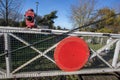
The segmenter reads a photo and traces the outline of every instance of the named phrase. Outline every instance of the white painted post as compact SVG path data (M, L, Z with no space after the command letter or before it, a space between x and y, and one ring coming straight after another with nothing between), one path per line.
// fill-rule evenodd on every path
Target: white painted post
M106 45L112 42L113 39L111 37L107 40ZM111 46L108 46L105 50L106 53L109 53Z
M11 54L9 53L10 51L10 38L8 34L9 33L4 33L4 43L5 49L4 50L6 54L5 58L6 62L6 66L7 76L9 76L11 71Z
M103 42L103 38L101 38L100 43L102 46Z
M117 68L117 63L119 54L120 48L120 39L116 44L115 52L114 55L112 65L113 67Z

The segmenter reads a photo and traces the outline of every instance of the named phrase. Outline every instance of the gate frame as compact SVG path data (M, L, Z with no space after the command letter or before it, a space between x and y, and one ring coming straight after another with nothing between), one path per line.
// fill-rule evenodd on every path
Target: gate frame
M90 69L82 69L78 71L70 72L64 72L60 70L49 71L45 71L27 72L15 73L32 62L37 59L43 56L52 62L55 63L55 61L48 56L47 57L47 53L56 47L59 43L59 42L50 47L43 52L42 52L29 43L23 39L13 34L14 32L17 33L21 33L38 34L53 34L60 35L60 34L68 32L69 31L59 30L43 29L30 29L22 28L6 27L0 27L0 36L4 35L5 48L3 49L5 49L3 54L0 54L0 56L4 56L5 54L6 66L6 70L0 68L0 79L11 78L18 78L35 77L52 76L61 75L65 75L82 74L92 74L101 73L116 72L120 72L120 62L118 62L118 56L120 52L120 34L116 34L102 33L86 32L74 32L67 35L74 36L92 36L103 37L110 36L112 38L117 38L115 39L111 42L112 43L107 44L101 48L96 51L90 48L90 49L93 53L90 58L91 59L92 59L97 56L100 60L108 66L108 68L102 68L96 69L98 68ZM11 58L10 41L10 36L11 36L17 40L21 42L27 46L31 47L30 48L38 53L38 55L34 57L25 63L13 70L11 66ZM108 47L109 47L114 44L116 43L116 45L113 58L112 64L108 63L105 59L102 58L101 53L104 50Z

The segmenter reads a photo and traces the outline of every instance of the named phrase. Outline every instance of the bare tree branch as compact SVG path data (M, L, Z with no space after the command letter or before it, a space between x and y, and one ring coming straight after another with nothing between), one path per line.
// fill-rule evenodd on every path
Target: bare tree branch
M79 0L79 5L72 5L71 10L72 14L71 12L71 20L73 21L74 25L78 27L78 26L82 26L83 25L91 20L92 16L91 14L92 14L95 8L96 0Z
M15 21L19 19L20 11L21 11L21 7L23 2L22 1L24 0L0 0L0 18L4 19L5 21L6 27L8 25L9 21L10 20Z

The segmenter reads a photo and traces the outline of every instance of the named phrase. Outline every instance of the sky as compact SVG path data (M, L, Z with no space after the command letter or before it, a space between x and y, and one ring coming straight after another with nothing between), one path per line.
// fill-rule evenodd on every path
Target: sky
M43 16L50 13L51 12L55 10L59 11L57 13L58 18L56 19L55 20L55 26L62 26L60 27L69 29L73 28L72 21L71 23L70 17L71 9L71 5L77 5L79 4L79 0L24 0L24 3L22 12L25 13L25 11L26 11L31 8L35 10L36 12L36 2L39 2L38 11L38 15ZM114 7L120 3L120 0L96 0L98 1L96 5L97 5L96 9L98 9L104 7L110 7L110 8Z

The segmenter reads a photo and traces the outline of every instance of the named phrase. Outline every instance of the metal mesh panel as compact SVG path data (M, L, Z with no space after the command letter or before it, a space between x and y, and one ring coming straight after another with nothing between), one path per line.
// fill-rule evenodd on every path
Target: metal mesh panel
M101 48L105 45L106 45L106 43L107 37L102 37L88 36L85 36L80 38L83 38L85 40L89 47L90 48L96 51ZM107 65L103 64L103 62L101 60L95 57L96 58L92 59L89 61L87 63L84 67L85 69L88 68L101 68L103 65L105 67ZM94 53L90 51L90 56ZM97 65L96 66L96 64L97 64ZM101 66L101 64L102 64L102 65Z
M3 35L0 35L0 68L5 69L6 69L6 67L5 64L6 66L5 59L5 55L3 55L4 53L4 39Z
M20 72L26 72L39 71L46 71L59 70L59 68L53 63L49 60L44 57L42 57L38 59L28 65L19 71Z
M38 71L36 70L44 71L50 69L48 70L56 69L60 69L55 65L56 64L49 60L53 60L54 62L54 48L49 51L44 55L46 56L41 56L44 52L46 50L54 45L60 41L67 36L64 35L64 36L55 37L42 42L39 42L46 39L47 38L52 37L57 35L47 34L31 34L27 33L29 34L21 33L13 33L15 34L10 35L12 34L8 35L11 36L10 39L11 54L12 62L11 60L12 66L12 70L16 72L33 71ZM83 38L87 43L89 47L90 48L96 51L101 48L105 45L107 44L108 37L100 37L88 36L84 36L79 38ZM95 67L101 67L99 68L103 67L107 67L108 66L101 61L101 60L96 57L90 61L86 64L84 68ZM102 58L103 58L107 61L111 63L112 61L113 54L112 54L108 53L110 54L108 56L103 50L103 54ZM111 49L111 53L114 49L112 51L112 48L114 48L113 46ZM36 57L39 56L41 57L38 58ZM33 59L34 59L33 61L29 61ZM92 51L91 54L93 54ZM97 66L95 65L98 64ZM2 42L1 43L2 45ZM24 65L26 66L23 66ZM18 69L19 68L21 69Z
M18 67L24 63L29 60L33 57L37 55L37 53L28 47L24 48L21 47L27 46L26 45L13 37L11 37L11 48L12 54L11 52L12 56L12 62L13 66L12 64L13 68L14 69ZM20 38L25 38L24 37L23 35L25 34L15 34L15 35L19 37L19 35L21 35ZM27 36L26 39L29 39ZM26 36L27 35L25 35L25 36ZM21 48L21 49L20 50L20 48ZM23 37L22 37L22 36L23 36Z
M88 43L89 47L95 50L97 50L104 46L105 44L106 46L106 42L108 38L106 37L97 37L91 36L87 37L87 36L84 38L87 43Z
M12 46L11 47L12 61L12 65L13 71L18 68L30 61L30 60L34 58L36 59L32 61L28 64L23 67L17 71L14 72L34 71L41 70L41 71L45 70L58 69L56 65L48 59L46 58L49 58L53 60L55 59L53 57L54 53L54 48L47 52L44 58L44 55L42 58L42 56L38 58L36 57L42 55L44 51L51 47L57 43L61 40L67 36L59 36L59 39L57 36L57 38L55 37L39 43L39 40L40 41L45 39L49 37L53 37L55 35L47 34L48 35L42 34L20 34L16 33L9 36L11 36L10 38L11 42L10 42ZM36 43L37 41L38 43ZM34 44L35 43L37 44Z
M45 33L40 32L40 30L32 30L32 29L19 32L18 32L12 28L13 30L6 29L2 36L0 36L0 55L3 55L1 56L0 57L0 78L11 78L15 77L19 78L24 77L31 77L50 76L61 75L80 74L84 74L89 73L87 74L96 73L102 73L103 71L107 72L108 71L110 72L119 70L119 63L118 65L119 59L118 59L117 63L115 59L113 62L113 57L117 55L115 55L116 44L118 44L119 38L119 34L111 34L110 33L111 37L108 36L104 36L103 33L91 33L77 32L69 34L70 35L78 36L86 41L89 47L90 51L90 56L86 65L81 69L77 71L69 72L64 72L58 68L59 67L55 64L54 57L54 50L59 42L60 41L68 36L69 35L59 35L65 32L63 31L58 31L58 32L54 30L54 33ZM109 43L108 44L108 40L112 37L112 41ZM112 68L115 67L115 69ZM7 75L7 76L4 75L8 74Z

